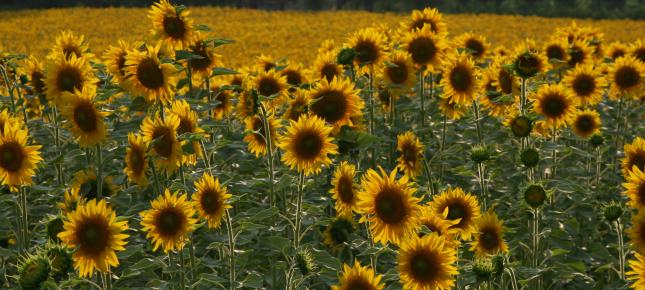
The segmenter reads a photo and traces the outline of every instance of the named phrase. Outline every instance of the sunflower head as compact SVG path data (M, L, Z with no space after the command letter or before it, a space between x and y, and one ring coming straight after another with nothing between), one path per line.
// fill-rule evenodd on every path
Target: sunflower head
M601 101L605 85L605 79L597 73L597 69L590 65L580 65L567 72L563 80L564 84L571 94L576 97L580 105L587 106L595 105Z
M29 56L25 63L24 69L24 73L27 77L28 81L28 85L31 86L31 94L45 94L45 71L42 65L35 56Z
M70 31L64 31L56 37L54 46L52 48L47 58L51 60L55 60L61 58L70 59L73 57L90 59L94 57L94 54L90 53L89 46L85 39L84 35L76 35Z
M634 208L641 209L645 208L645 175L644 171L640 169L635 165L626 177L626 182L622 184L625 189L625 193L629 198L628 204Z
M124 83L126 76L125 72L126 62L126 56L129 51L133 49L133 45L128 42L119 39L117 46L110 46L103 56L103 59L107 69L112 75L116 77L119 83Z
M387 50L385 37L379 30L372 28L365 28L354 33L350 38L348 42L349 47L353 48L355 52L354 63L358 66L374 65L377 66L383 61Z
M58 208L60 209L62 214L65 215L73 211L77 208L79 204L85 203L85 198L79 195L79 187L73 186L65 191L63 201L57 204Z
M576 40L572 43L570 43L568 52L569 56L567 63L569 67L573 68L578 65L582 65L590 63L592 60L592 56L593 50L588 44L588 43L582 40Z
M381 282L382 276L376 274L374 270L368 266L362 266L358 260L355 260L353 267L347 264L343 264L343 269L342 276L339 277L339 284L331 286L331 290L351 290L356 289L377 290L381 290L385 288L385 284Z
M645 287L645 257L639 253L634 254L635 259L627 261L631 270L626 273L627 277L628 275L627 280L631 281L630 287L634 289L641 289Z
M433 198L429 205L435 214L442 215L447 210L446 220L460 221L452 227L459 230L459 233L462 240L471 240L472 234L476 232L476 221L480 216L480 208L477 198L469 193L464 192L461 188L456 187L454 188L449 188Z
M148 166L147 151L148 145L141 134L136 135L131 132L128 135L129 148L128 146L125 159L126 167L124 171L130 181L142 186L146 186L148 183L147 174Z
M165 112L169 116L176 116L179 120L179 125L176 133L179 137L185 134L190 134L202 136L206 134L204 130L199 126L198 113L192 110L190 105L187 101L182 99L173 101L170 108ZM192 141L193 153L184 155L184 163L191 165L195 165L197 156L201 156L201 143L197 141Z
M72 55L69 59L65 58L59 58L51 62L50 63L47 68L47 73L44 81L45 85L45 93L49 99L54 101L57 105L61 102L61 98L64 92L73 93L77 90L81 90L86 86L94 86L98 81L88 61L84 58L78 58Z
M547 60L545 59L544 55L540 54L534 42L532 41L527 41L518 47L515 51L513 55L513 65L516 74L523 78L531 78L539 73L544 72L546 68L546 64Z
M413 132L409 131L397 136L397 150L399 154L397 161L397 168L407 175L409 178L415 179L419 174L421 172L424 152L423 145L417 136Z
M568 50L568 44L565 39L561 38L553 38L552 40L546 43L543 50L546 58L549 62L553 69L560 68L567 64L567 61L569 57Z
M342 77L344 71L341 65L336 63L336 55L332 52L328 52L324 53L319 53L314 62L314 69L313 67L314 75L315 79L324 79L330 82L335 78L339 78Z
M29 134L27 130L19 127L20 124L5 123L4 126L3 134L0 134L0 179L3 185L9 186L11 190L17 190L19 186L32 184L32 178L39 163L43 160L40 155L40 150L41 146L37 145L28 145Z
M463 34L459 36L455 39L455 46L457 49L461 49L472 56L476 61L481 61L485 58L488 53L489 45L484 37L480 35L476 35L468 32Z
M310 101L309 110L312 114L317 116L325 121L336 129L340 129L344 125L352 126L352 117L362 114L363 102L359 95L358 91L350 80L343 78L334 78L330 83L325 79L321 80L316 88L310 90L307 97Z
M188 61L193 77L196 77L196 80L203 80L210 77L212 70L215 66L220 65L220 56L216 54L213 47L207 43L203 36L199 35L193 43L189 47L189 52L202 58L193 58Z
M148 16L152 21L153 27L151 31L154 37L161 40L171 48L178 49L188 48L195 38L196 36L196 32L193 26L193 21L189 16L190 12L183 6L175 6L166 0L160 0L160 1L152 5Z
M338 216L352 217L356 209L357 197L357 187L354 182L356 171L356 167L346 161L342 161L335 169L331 183L332 187L329 191L332 195L332 197L335 201L335 208Z
M576 135L582 138L587 139L591 136L596 134L600 131L601 123L600 116L598 112L594 110L585 110L583 111L578 111L573 120L572 124L572 129Z
M524 195L523 193L524 200L531 208L536 209L542 206L546 200L548 196L547 192L542 185L538 184L532 184L527 186L524 190Z
M441 80L441 84L444 90L443 98L449 98L456 103L465 106L470 106L475 98L475 93L480 90L480 84L479 77L480 73L473 60L468 54L462 53L458 53L449 55L444 62L443 77Z
M624 209L622 205L613 201L603 206L603 215L606 221L611 222L609 223L614 222L618 220L623 214L625 210Z
M329 247L333 250L337 252L344 248L345 244L349 242L352 234L355 230L355 226L353 220L349 217L341 215L338 215L335 219L331 221L325 229L323 233L323 243Z
M608 80L610 84L611 92L610 97L619 98L625 95L629 96L633 94L637 95L641 88L645 77L645 64L630 56L622 57L616 60L614 64L609 67Z
M302 66L296 63L289 63L287 67L280 71L280 74L285 77L288 85L296 88L308 82L307 73L302 67Z
M180 142L177 138L177 133L181 121L177 115L168 115L162 120L158 115L153 119L149 117L145 118L141 126L143 141L150 144L152 156L158 157L155 160L156 164L168 173L172 173L178 168L184 157L181 147L184 141Z
M257 75L250 78L247 83L248 90L254 90L258 96L266 97L271 99L270 103L270 107L274 107L283 103L287 99L288 87L286 76L281 75L280 72L273 70L268 71L260 71Z
M75 90L74 94L68 93L64 93L62 98L63 102L61 105L61 115L67 120L67 124L77 141L80 147L93 147L105 141L107 134L107 127L103 120L107 114L99 110L96 105L95 100L96 91L94 87L84 87L81 91Z
M534 101L533 106L533 111L543 116L549 127L558 128L571 124L577 111L576 106L578 102L572 96L569 91L564 88L562 84L552 85L554 84L549 84L540 87L536 93L531 97Z
M191 197L196 207L200 217L208 221L209 228L215 228L219 227L226 210L232 207L227 201L233 196L227 192L227 188L220 184L219 180L214 178L206 172L199 180L195 181L196 192Z
M622 161L622 168L623 176L628 176L630 171L635 167L641 170L641 171L645 171L645 139L640 137L636 137L631 143L624 145L624 157Z
M98 186L97 177L93 169L88 169L79 171L74 174L74 178L72 184L72 189L70 189L71 198L75 194L77 194L73 191L78 191L78 195L82 197L76 203L83 203L85 199L93 199L97 197L98 191ZM102 183L102 194L105 196L111 196L117 193L119 188L113 182L111 176L104 176Z
M439 66L441 57L446 49L447 45L444 38L432 32L430 28L423 27L425 28L408 32L402 36L403 49L409 53L412 61L417 67L427 67L432 69Z
M469 106L460 104L452 100L452 98L440 98L438 101L439 109L444 116L452 120L457 120L462 118L468 111Z
M445 238L446 243L456 245L460 242L454 238L459 234L459 230L454 226L460 222L460 219L450 220L447 219L448 214L448 210L444 210L442 214L438 215L433 212L431 206L424 206L422 215L420 219L420 225L424 226L430 233L434 233ZM422 231L420 231L418 236L422 236L426 234Z
M628 48L626 45L620 42L614 42L612 43L611 43L606 51L606 57L614 61L621 57L625 56L627 54Z
M308 105L309 107L309 98L308 100L309 95L305 90L297 89L293 94L292 99L288 101L288 106L286 111L283 115L283 119L297 121L301 115L307 114L309 110Z
M158 102L167 103L171 101L174 95L174 87L176 68L170 63L161 62L160 58L161 42L154 45L146 45L144 51L138 50L130 50L125 57L125 71L127 87L136 95L144 96L148 102Z
M424 27L428 27L428 30L434 34L439 35L443 35L447 34L447 27L445 23L442 19L442 15L437 8L427 8L423 10L413 10L411 16L409 20L401 24L403 31L414 31L423 29Z
M224 88L225 84L221 83L213 82L211 84L211 93L213 97L213 100L217 102L217 104L213 109L212 114L214 119L220 121L227 117L231 113L233 109L232 98L233 100L232 91Z
M187 200L186 194L181 194L177 192L171 193L167 188L164 193L151 202L151 209L141 212L141 224L147 236L153 242L153 252L162 247L165 253L176 250L182 249L188 236L188 233L192 231L197 220L193 218L195 211L195 206L193 201Z
M48 247L47 252L47 256L50 261L51 265L51 276L58 282L69 275L67 274L73 270L73 261L72 257L66 248L62 245L53 245Z
M530 168L537 166L540 160L540 156L538 151L534 148L525 148L520 154L520 160L523 165Z
M447 245L444 238L434 233L421 237L413 236L405 240L401 245L398 255L398 267L401 282L406 289L449 289L455 285L455 275L459 274L455 264L457 260L455 249L451 245Z
M301 249L296 253L295 258L295 262L296 266L302 275L305 276L309 274L318 270L318 266L315 262L314 258L311 253L310 249L304 248L306 249Z
M410 55L405 52L397 50L398 51L391 52L388 56L385 64L382 68L381 74L389 89L395 92L403 92L415 85L416 77L414 72L415 70Z
M335 139L329 135L333 128L326 125L324 120L315 115L302 115L297 121L291 121L286 133L279 137L278 147L285 151L282 157L282 161L293 169L296 169L306 175L310 175L320 172L322 166L331 164L331 160L329 156L337 153L337 146L331 142Z
M642 63L645 63L645 42L643 39L639 39L633 43L629 46L628 53L628 54L632 56L638 60Z
M281 124L274 116L273 112L270 110L267 114L266 119L265 119L259 115L252 116L245 119L245 126L247 134L244 139L248 144L248 151L256 155L256 157L267 154L270 145L271 150L275 150L275 145L277 142L278 136L277 132L281 128ZM267 144L267 140L270 139L271 144ZM266 125L269 129L269 132L266 132Z
M49 278L52 270L50 261L45 255L40 254L36 255L31 255L22 261L18 267L19 276L18 279L18 283L22 289L41 289L42 284Z
M508 247L503 238L503 233L504 231L502 222L499 220L494 212L490 211L481 216L476 222L477 226L477 232L469 250L474 251L478 257L482 257L508 252Z

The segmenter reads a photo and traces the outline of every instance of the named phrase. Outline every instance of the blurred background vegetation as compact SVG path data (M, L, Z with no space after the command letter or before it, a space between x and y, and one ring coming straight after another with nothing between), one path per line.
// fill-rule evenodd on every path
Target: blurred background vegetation
M176 0L171 2L194 6L200 5L223 6L258 9L277 10L289 9L294 10L354 10L406 12L428 6L439 8L443 13L487 13L533 15L552 17L605 18L622 18L645 19L645 0L433 0L429 1L411 0L270 0ZM148 0L1 0L0 9L46 8L84 6L89 7L100 7L121 6L125 7L148 6L154 1Z

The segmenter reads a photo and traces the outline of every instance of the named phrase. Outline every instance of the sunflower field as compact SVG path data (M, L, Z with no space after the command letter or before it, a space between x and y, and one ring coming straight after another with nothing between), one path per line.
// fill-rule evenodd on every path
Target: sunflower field
M226 289L645 289L645 21L591 21L491 15L444 15L436 9L416 10L407 15L354 12L273 12L206 7L187 7L161 0L147 9L65 9L0 12L0 151L0 289Z

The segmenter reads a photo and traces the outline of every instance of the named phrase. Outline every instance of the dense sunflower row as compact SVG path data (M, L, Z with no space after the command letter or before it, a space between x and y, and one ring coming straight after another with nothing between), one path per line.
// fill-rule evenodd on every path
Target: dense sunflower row
M145 40L113 42L102 54L92 50L84 36L67 31L58 34L45 59L0 51L4 107L0 115L0 179L6 188L1 202L7 222L0 226L4 250L0 252L7 285L30 289L64 287L98 287L104 289L136 287L170 288L375 289L443 289L475 287L490 289L542 289L596 285L610 287L644 287L645 207L645 142L642 137L645 43L641 40L608 44L599 29L573 24L555 29L546 41L522 40L517 45L493 47L485 36L471 33L455 34L437 9L418 10L394 25L381 24L351 32L343 42L327 40L302 64L283 58L257 57L255 64L231 69L223 67L232 56L222 57L218 52L233 41L214 37L208 26L198 23L187 8L162 0L149 8L150 34ZM604 237L617 239L617 246L598 246L581 228L589 227ZM626 274L626 261L631 252L622 239L626 227L635 255ZM622 222L625 201L634 211L631 222ZM601 211L605 223L588 212ZM624 178L624 195L615 192ZM617 237L608 235L613 226Z

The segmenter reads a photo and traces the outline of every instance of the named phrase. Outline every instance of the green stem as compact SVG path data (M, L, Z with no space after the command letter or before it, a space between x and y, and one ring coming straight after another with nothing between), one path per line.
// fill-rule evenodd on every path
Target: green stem
M60 132L58 118L58 114L56 106L54 106L56 105L52 106L52 112L54 123L54 137L56 149L56 153L57 152L62 155L63 154L60 142ZM57 175L57 180L59 185L63 185L64 182L63 177L63 172L62 163L58 160L55 165L56 165Z
M190 59L187 64L186 71L187 71L188 85L189 86L188 97L191 98L193 97L193 88L192 75L192 71L190 63L191 61Z
M270 121L268 120L268 116L267 111L263 104L260 104L261 113L265 136L264 136L267 147L267 172L269 180L269 201L270 207L274 207L276 203L274 184L275 173L274 172L274 167L273 148L271 132L270 127Z
M615 223L616 230L619 244L619 262L620 278L625 281L625 259L624 244L622 232L622 226L620 222L620 218Z
M182 290L186 289L185 277L184 264L183 253L183 249L179 249L178 251L179 267L180 285L180 289Z
M440 164L441 162L440 170L440 174L439 179L442 184L443 182L444 168L443 155L443 151L445 150L447 131L447 118L444 114L442 121L442 134L440 146L439 150L440 156Z
M526 105L527 97L526 95L527 89L526 87L527 79L523 78L521 80L521 85L520 104L520 115L524 115L526 110Z
M189 262L191 278L192 279L196 278L195 277L195 262L194 243L192 239L191 238L189 245L188 244L189 254Z
M154 165L154 160L150 159L149 162L152 171L155 187L155 191L156 189L157 196L159 196L162 194L160 185L159 178L156 168L155 163Z
M395 99L392 93L389 97L390 115L390 124L391 122L390 128L392 137L392 141L393 140L396 140L395 119L395 105L394 103ZM394 141L390 142L390 152L389 156L390 160L390 164L394 164L394 159L395 145Z
M474 115L475 120L474 120L476 127L477 132L478 142L479 145L483 145L482 130L481 131L480 119L479 108L475 100L472 104Z
M28 123L28 116L26 110L26 101L27 100L23 99L22 93L19 87L16 85L18 82L16 78L16 76L14 73L13 78L14 88L15 88L18 95L18 100L23 100L23 102L21 108L25 124L26 127Z
M432 175L430 167L427 161L427 159L424 154L422 161L423 163L424 174L425 173L428 184L428 186L430 193L431 196L434 196L435 193L433 184L432 179Z
M304 172L300 172L299 175L298 186L297 190L296 213L295 223L294 238L294 245L295 249L299 249L300 239L300 231L302 215L302 206L304 190L304 186L305 176Z
M368 95L369 107L369 133L373 135L375 134L375 123L374 116L375 118L374 105L373 89L374 75L374 69L371 63L369 68L370 72L368 77L369 79ZM372 167L375 167L377 163L376 146L371 146L370 150L371 152Z
M424 78L423 70L419 70L417 74L418 80L418 84L419 88L418 93L420 101L421 116L420 125L422 129L425 128L426 111L425 110L425 103L424 82Z
M487 208L487 193L485 181L485 168L483 163L479 163L477 164L478 170L478 176L480 188L480 192L482 201L483 209L486 210Z
M96 148L97 154L97 165L96 163L97 169L97 195L98 199L102 199L103 179L102 156L102 152L100 143L98 144Z
M553 146L554 146L552 150L552 167L551 178L553 178L556 176L557 164L557 147L556 149L557 141L557 130L554 125L554 127L552 129L552 138Z
M226 222L227 232L229 247L229 284L230 289L235 289L235 247L233 229L232 220L230 212L227 208L225 212L226 218Z
M596 150L597 156L596 161L595 180L595 186L598 187L600 183L601 175L601 169L602 155L602 151L599 146Z
M9 93L11 101L11 109L14 114L16 113L16 110L15 97L13 93L13 88L8 84L10 84L8 76L5 67L0 65L0 72L2 75L6 88Z

